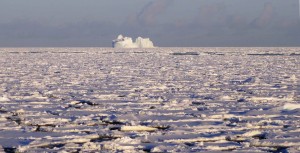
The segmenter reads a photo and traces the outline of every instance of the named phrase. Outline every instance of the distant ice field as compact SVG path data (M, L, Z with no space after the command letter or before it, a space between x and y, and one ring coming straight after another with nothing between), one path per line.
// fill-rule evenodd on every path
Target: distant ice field
M247 152L300 152L300 48L163 48L141 49L81 48L0 48L0 152L177 152L219 152L224 151Z

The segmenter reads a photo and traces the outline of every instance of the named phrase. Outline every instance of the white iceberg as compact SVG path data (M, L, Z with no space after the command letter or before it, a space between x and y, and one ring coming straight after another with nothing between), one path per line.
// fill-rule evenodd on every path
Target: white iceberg
M153 42L148 38L146 38L138 37L134 43L132 39L133 38L127 37L125 37L121 35L120 35L116 38L118 39L113 40L112 45L113 48L154 48Z

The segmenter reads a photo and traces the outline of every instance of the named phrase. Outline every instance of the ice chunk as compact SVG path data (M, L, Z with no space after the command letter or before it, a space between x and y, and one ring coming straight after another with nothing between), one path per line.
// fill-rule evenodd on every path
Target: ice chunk
M144 126L123 126L122 128L121 126L121 131L151 131L149 132L153 131L156 131L158 129L156 128Z
M286 104L282 107L282 110L292 110L299 109L300 108L300 104L296 103L298 104L288 103Z
M0 97L0 102L7 102L11 100L6 96L8 95L2 95L4 96Z

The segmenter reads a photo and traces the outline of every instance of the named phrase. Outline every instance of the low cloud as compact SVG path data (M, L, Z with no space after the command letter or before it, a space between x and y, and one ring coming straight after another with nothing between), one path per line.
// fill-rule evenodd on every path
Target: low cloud
M274 12L273 10L273 6L272 3L269 2L264 4L264 8L262 12L259 17L258 17L251 23L254 27L258 28L262 28L267 26L268 25L269 25L272 20Z
M39 23L40 22L21 20L17 20L4 24L0 24L0 47L21 46L58 46L109 46L114 36L117 35L118 26L112 23L108 22L98 23L100 22L88 22L68 23L64 25L60 26L51 26Z
M222 26L225 22L226 15L225 17L224 13L226 11L226 7L224 3L210 3L212 4L201 5L199 9L199 11L195 18L195 22L200 26L204 27L217 26L215 25Z
M155 24L156 22L157 17L166 10L166 8L175 0L155 0L148 3L148 4L144 6L142 10L137 14L136 18L140 25L141 24L143 26L150 26Z
M125 23L125 25L132 26L152 26L156 24L157 17L161 14L171 5L174 0L154 0L145 5L141 11L138 14L130 15L127 19Z
M161 18L168 10L174 0L153 0L146 5L140 8L139 13L133 14L128 17L125 22L119 24L113 21L96 21L90 20L71 23L64 23L59 25L51 25L28 20L17 20L7 23L0 23L0 47L4 47L13 46L17 47L21 46L62 46L66 47L71 46L75 47L80 46L99 46L106 47L111 46L111 42L118 34L122 34L132 37L142 36L151 38L157 46L196 46L289 46L300 45L300 22L292 16L286 16L290 14L280 14L275 2L268 3L260 2L262 9L258 14L255 12L251 13L244 13L242 8L236 8L224 2L213 1L200 3L198 10L194 10L195 12L194 17L186 18L179 18L175 20L163 22L158 24ZM236 7L242 5L238 4Z

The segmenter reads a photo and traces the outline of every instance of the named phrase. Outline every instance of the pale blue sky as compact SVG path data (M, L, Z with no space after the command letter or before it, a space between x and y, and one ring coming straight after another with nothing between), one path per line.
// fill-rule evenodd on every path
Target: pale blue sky
M0 47L32 47L37 46L56 47L107 47L111 46L111 40L119 34L123 34L132 37L140 36L149 37L159 46L179 47L224 46L300 46L299 0L293 0L190 0L186 1L180 0L87 0L8 0L0 0Z

